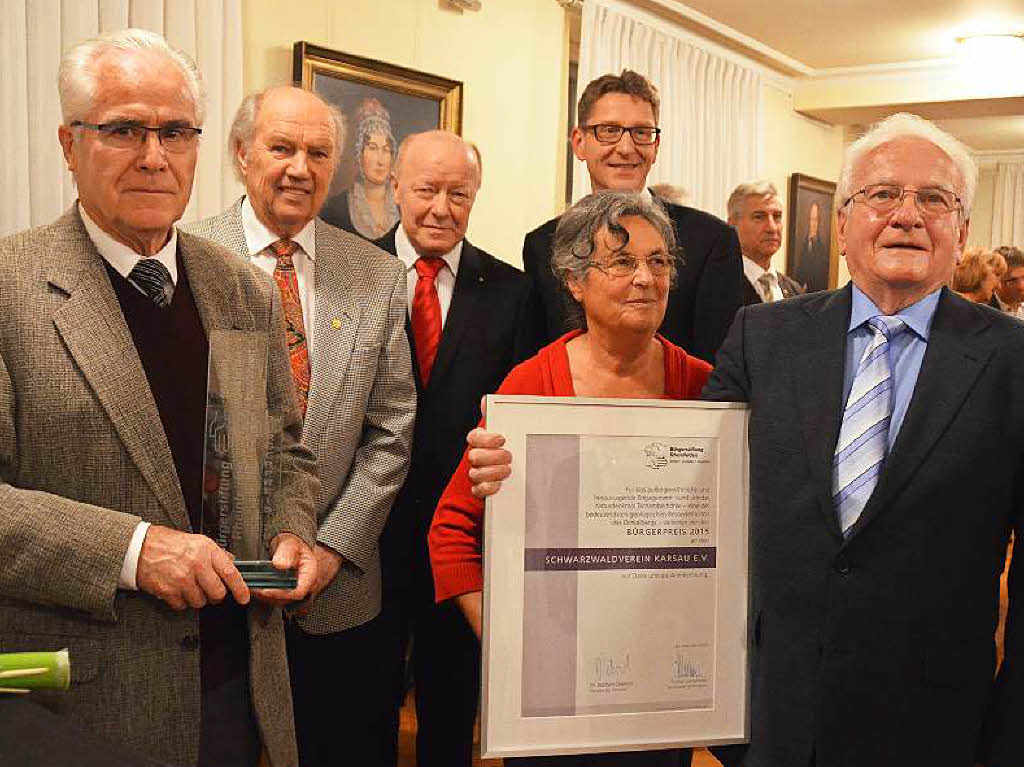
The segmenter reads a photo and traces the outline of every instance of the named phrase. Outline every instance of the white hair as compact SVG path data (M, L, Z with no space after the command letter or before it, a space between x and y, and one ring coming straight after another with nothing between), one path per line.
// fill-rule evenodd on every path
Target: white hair
M746 199L751 196L764 197L773 197L778 198L778 192L776 187L771 181L762 180L739 184L730 195L727 202L727 215L729 220L736 220L740 218L743 212L743 205Z
M188 94L195 108L197 125L202 125L205 112L205 94L200 73L193 59L186 53L170 46L164 38L157 34L144 29L128 29L106 34L81 42L69 50L62 58L58 73L58 88L64 124L84 118L92 106L98 81L97 62L106 54L114 52L141 51L155 51L164 55L179 69L185 81Z
M977 167L967 148L957 139L931 122L914 114L902 112L890 116L872 126L865 134L848 146L845 152L837 190L837 204L841 206L857 191L852 188L854 168L866 154L886 143L898 138L915 137L928 141L949 156L963 178L963 190L956 190L962 200L964 210L963 218L969 218L974 199L978 175Z
M254 134L257 115L263 99L269 91L281 88L292 88L309 94L322 103L329 113L333 124L335 144L333 161L337 163L343 150L347 131L347 124L344 114L335 106L316 93L291 84L290 86L271 86L260 91L248 94L241 103L234 116L228 137L228 153L231 159L236 178L244 184L245 181L237 151L238 146L249 149Z

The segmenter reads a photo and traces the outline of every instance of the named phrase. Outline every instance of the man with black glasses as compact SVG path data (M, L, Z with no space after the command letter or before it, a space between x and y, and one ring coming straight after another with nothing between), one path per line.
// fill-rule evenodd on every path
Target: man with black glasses
M276 767L298 764L280 605L305 598L316 578L314 504L319 490L313 454L300 444L301 422L286 348L281 300L273 283L226 249L175 228L190 198L205 104L199 74L192 60L149 31L127 30L80 43L65 54L58 74L63 121L57 133L79 198L63 216L49 224L0 240L0 503L0 652L69 649L74 683L64 692L39 691L30 697L77 727L164 764L253 767L264 757ZM276 568L297 568L298 588L285 592L249 591L231 555L214 540L217 523L203 517L203 493L213 480L204 462L209 338L221 330L267 339L265 383L239 382L240 396L265 402L275 446L266 456L266 470L279 476L262 529ZM45 749L64 747L57 739L39 742L40 763L87 763L85 756L69 760ZM244 454L235 460L237 470L256 471Z
M672 287L661 334L687 351L711 362L741 302L742 270L739 245L735 231L719 219L707 213L661 200L674 224L680 246L680 259L676 284ZM656 159L660 137L658 122L660 101L656 88L640 74L626 69L619 75L607 74L589 83L578 101L578 123L572 134L573 153L587 165L593 191L605 189L645 192L648 173ZM558 221L556 217L526 235L523 250L524 268L543 298L546 318L546 343L568 331L566 296L550 269L552 239Z

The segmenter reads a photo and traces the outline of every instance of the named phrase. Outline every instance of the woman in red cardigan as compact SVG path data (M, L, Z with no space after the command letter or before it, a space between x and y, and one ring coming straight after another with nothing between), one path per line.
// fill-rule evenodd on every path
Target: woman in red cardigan
M572 297L581 329L569 332L511 371L497 393L530 395L670 399L697 399L712 368L656 334L664 317L670 284L675 277L675 238L671 222L659 204L646 193L602 191L582 199L560 219L553 242L552 268ZM437 601L455 599L479 638L481 631L482 597L482 527L483 501L473 496L465 455L439 502L428 538ZM546 757L505 760L524 767L583 765L587 767L675 767L689 763L689 753L673 750L560 757Z

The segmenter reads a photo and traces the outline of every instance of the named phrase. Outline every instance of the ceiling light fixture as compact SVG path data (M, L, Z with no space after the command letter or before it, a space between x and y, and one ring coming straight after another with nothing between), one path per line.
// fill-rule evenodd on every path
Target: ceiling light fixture
M989 34L980 34L957 37L956 41L964 51L981 52L988 56L1003 53L1014 55L1019 55L1024 49L1024 33L993 33Z

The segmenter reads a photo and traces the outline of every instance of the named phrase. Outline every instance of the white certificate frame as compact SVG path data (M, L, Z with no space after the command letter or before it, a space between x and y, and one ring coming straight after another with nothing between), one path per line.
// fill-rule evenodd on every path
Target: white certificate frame
M481 754L485 758L633 751L738 743L749 741L749 456L747 444L748 404L732 403L491 395L487 396L487 429L504 435L514 459L512 474L498 494L487 499L485 514L481 721ZM681 709L541 714L524 715L524 698L537 696L524 687L524 613L528 610L525 592L529 554L526 543L527 435L623 437L632 457L637 438L655 438L656 444L714 444L715 520L713 583L713 689L710 703ZM531 629L529 643L536 649L538 638ZM629 588L621 583L612 593ZM584 607L572 615L578 621ZM615 610L613 603L598 609ZM538 477L544 470L536 462Z

